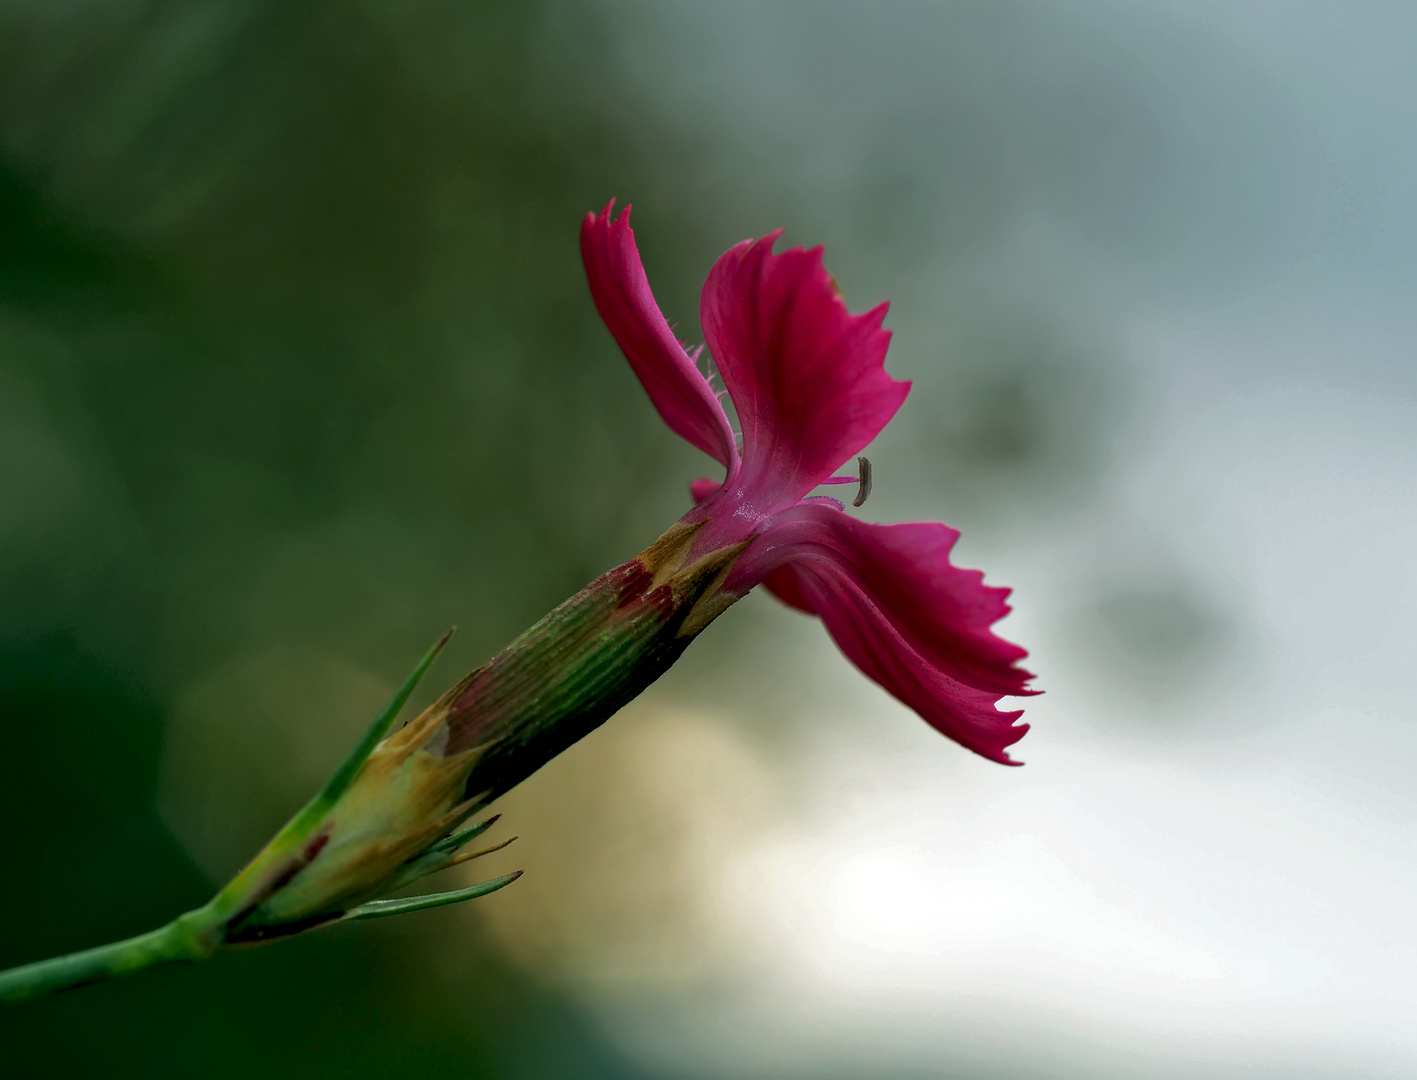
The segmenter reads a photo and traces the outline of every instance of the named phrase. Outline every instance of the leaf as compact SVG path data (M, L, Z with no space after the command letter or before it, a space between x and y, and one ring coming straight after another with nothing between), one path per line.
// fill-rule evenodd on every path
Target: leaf
M409 898L372 901L350 910L344 917L345 920L363 920L397 915L454 904L486 895L499 890L522 876L523 871L519 870L467 888Z

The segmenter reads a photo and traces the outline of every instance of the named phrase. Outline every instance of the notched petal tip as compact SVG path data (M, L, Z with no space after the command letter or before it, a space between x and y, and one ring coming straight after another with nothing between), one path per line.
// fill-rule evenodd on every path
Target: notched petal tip
M735 405L743 429L745 474L763 499L790 506L859 451L891 420L909 392L909 384L893 379L883 368L891 334L881 326L889 305L881 304L861 315L851 315L824 264L822 247L772 250L780 231L735 246L714 264L701 296L701 316L708 344Z
M1031 728L1030 724L1013 722L1023 715L1022 710L1018 710L1001 714L1011 719L1010 731L1012 736L1008 742L1003 744L1005 747L1010 746L1019 741L1026 735ZM1000 749L998 756L990 759L1002 764L1013 767L1022 767L1026 762L1012 758L1005 749Z
M605 206L599 212L591 211L587 213L583 221L583 228L596 225L615 225L629 229L629 220L632 204L626 203L617 216L614 212L617 197L611 197Z
M1006 589L983 585L982 572L955 567L948 558L959 532L938 522L873 526L812 499L779 516L739 569L744 578L760 580L785 603L820 617L837 645L856 666L946 735L987 759L1015 765L1004 750L1024 736L1029 726L1017 723L1023 711L998 709L1000 699L1037 694L1026 686L1033 675L1016 666L1027 652L995 634L991 628L1008 610Z

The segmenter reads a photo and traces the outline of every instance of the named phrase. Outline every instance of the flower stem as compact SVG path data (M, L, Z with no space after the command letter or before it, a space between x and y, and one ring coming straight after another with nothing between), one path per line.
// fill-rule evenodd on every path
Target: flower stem
M203 918L203 909L188 913L157 929L131 938L0 972L0 1003L15 1003L49 993L102 981L164 963L208 958L215 950L215 939L205 926L210 920Z

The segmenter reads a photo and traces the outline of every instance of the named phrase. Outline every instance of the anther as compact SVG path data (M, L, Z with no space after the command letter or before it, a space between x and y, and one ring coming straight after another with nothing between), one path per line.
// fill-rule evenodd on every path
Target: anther
M859 487L857 496L853 501L853 506L860 507L867 501L872 489L872 467L869 459L864 456L858 456L857 460L859 473L858 480Z

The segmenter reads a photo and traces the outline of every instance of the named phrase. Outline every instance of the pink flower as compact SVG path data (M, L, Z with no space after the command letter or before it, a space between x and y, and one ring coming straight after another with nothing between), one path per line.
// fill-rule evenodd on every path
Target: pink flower
M959 534L942 523L875 525L850 517L836 499L811 494L819 485L854 482L833 474L889 423L910 389L884 371L886 304L857 317L848 313L816 249L771 252L778 234L736 245L716 262L703 289L701 315L708 344L741 423L741 449L715 388L673 334L651 295L629 224L629 209L613 219L613 203L582 225L582 251L595 304L669 428L725 466L725 479L694 481L695 507L635 558L599 576L395 731L399 712L448 637L434 646L324 786L211 902L144 936L0 973L0 1002L13 1001L162 963L208 957L219 947L274 941L337 921L376 918L469 900L508 885L520 872L451 892L387 900L415 880L487 853L464 849L497 819L464 827L470 817L612 716L667 670L710 622L759 583L800 611L816 615L855 665L943 733L984 757L1012 765L1006 749L1026 733L1019 711L999 711L1000 698L1028 694L1029 674L1015 665L1026 653L989 629L1008 611L1005 589L984 586L981 573L951 566L948 555ZM870 480L862 473L860 504Z
M833 475L881 431L904 402L911 385L888 376L883 365L891 334L881 327L888 304L851 316L822 262L821 248L771 251L779 233L735 245L714 264L701 294L701 318L707 345L741 423L741 446L712 383L674 334L650 292L625 210L614 218L612 201L601 213L586 215L580 240L594 304L669 428L726 467L724 481L700 480L691 485L697 504L682 521L697 526L690 558L750 540L722 583L725 605L761 583L787 604L820 618L839 647L858 668L950 738L990 760L1012 764L1006 749L1027 732L1019 711L999 711L1000 697L1028 695L1031 675L1015 665L1027 654L989 629L1008 612L1008 589L984 586L982 572L957 568L948 559L959 532L940 522L875 525L852 518L837 499L811 494L819 485L855 481Z

